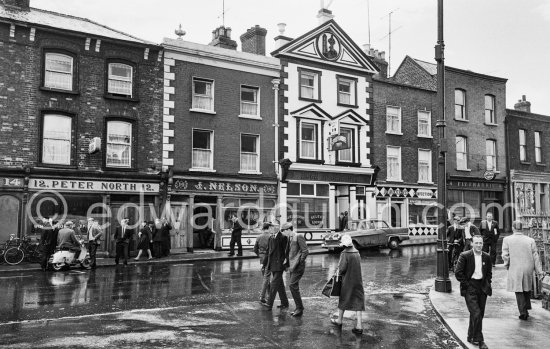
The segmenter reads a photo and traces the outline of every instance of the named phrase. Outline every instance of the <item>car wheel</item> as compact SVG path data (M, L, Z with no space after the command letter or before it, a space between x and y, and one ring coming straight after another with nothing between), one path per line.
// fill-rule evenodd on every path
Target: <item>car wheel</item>
M399 245L399 240L395 238L392 238L389 242L388 244L389 248L393 250L398 249Z

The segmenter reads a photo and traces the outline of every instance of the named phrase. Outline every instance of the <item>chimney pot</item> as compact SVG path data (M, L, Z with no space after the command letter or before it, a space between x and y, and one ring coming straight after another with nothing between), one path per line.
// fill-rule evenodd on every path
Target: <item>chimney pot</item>
M531 111L531 104L530 102L526 100L526 95L522 95L522 99L521 99L515 104L514 105L514 109L516 110L530 113Z
M280 35L284 35L285 30L286 28L286 24L284 23L281 23L277 24Z
M363 44L363 51L367 54L369 54L370 48L370 44Z
M321 9L320 9L317 15L318 21L319 19L319 24L322 24L334 18L334 16L330 10L323 8Z
M212 41L208 45L234 50L236 50L238 44L233 40L231 40L231 28L222 26L220 26L213 31L213 36Z
M240 36L242 52L246 52L261 55L265 55L265 38L267 33L266 29L259 26L260 25L255 25L255 26L247 30L248 31Z

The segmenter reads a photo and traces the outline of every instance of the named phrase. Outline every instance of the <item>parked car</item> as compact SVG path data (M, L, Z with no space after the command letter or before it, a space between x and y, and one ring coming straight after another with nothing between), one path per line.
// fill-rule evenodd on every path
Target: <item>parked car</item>
M354 244L357 249L368 247L388 247L392 249L397 249L402 241L409 239L408 232L408 228L392 228L383 220L366 219L364 220L354 220L348 222L348 228L340 232L333 232L325 235L322 247L326 248L330 251L341 249L339 245L342 234L346 233L350 235Z

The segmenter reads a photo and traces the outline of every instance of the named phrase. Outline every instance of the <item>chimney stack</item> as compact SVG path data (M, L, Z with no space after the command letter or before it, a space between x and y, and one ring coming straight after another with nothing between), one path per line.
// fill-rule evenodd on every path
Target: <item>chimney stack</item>
M30 0L2 0L2 2L6 7L7 9L25 11L30 11Z
M318 21L319 21L319 25L324 23L330 20L335 17L330 10L323 8L321 9L320 9L317 15Z
M231 39L231 28L222 26L221 26L212 31L212 40L209 45L223 48L227 49L236 50L237 46L237 42Z
M364 52L373 59L374 62L379 69L379 72L375 75L382 78L388 78L387 73L388 67L388 63L385 59L385 51L379 51L372 48L371 48L369 44L364 44L363 47Z
M279 23L278 25L279 35L274 38L274 39L276 43L276 48L279 48L283 46L287 43L293 40L293 39L284 35L286 28L286 24L284 23Z
M526 100L526 96L524 95L523 95L521 100L514 104L514 109L516 110L525 112L530 113L531 111L531 104L530 102Z
M248 31L240 36L241 44L241 50L244 52L251 53L259 55L265 55L265 39L267 32L266 28L262 28L258 25L255 26L247 30Z

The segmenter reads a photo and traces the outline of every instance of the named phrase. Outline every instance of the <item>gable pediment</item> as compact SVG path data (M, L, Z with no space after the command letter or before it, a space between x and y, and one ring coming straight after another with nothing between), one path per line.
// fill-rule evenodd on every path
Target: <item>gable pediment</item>
M276 57L284 56L304 59L330 65L361 70L368 73L376 73L378 69L369 56L366 55L358 46L338 25L333 19L322 24L313 30L290 42L273 52L272 55Z
M295 117L307 118L314 119L327 120L331 120L332 118L331 116L316 104L313 103L292 112L289 114Z
M352 108L341 113L334 117L335 120L340 120L340 122L342 122L361 125L368 124L368 119L358 113L354 110Z

